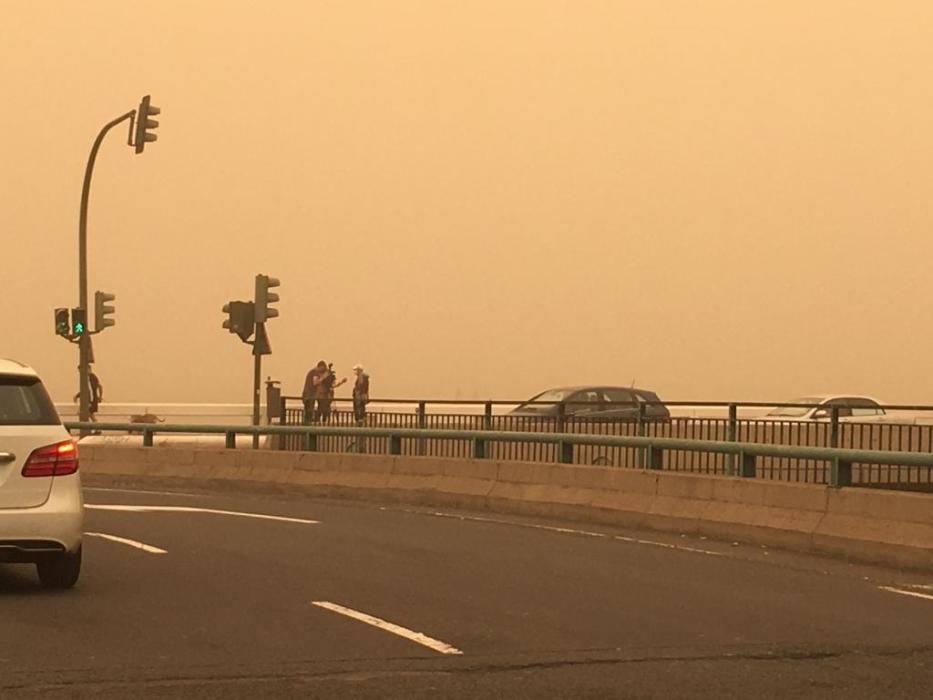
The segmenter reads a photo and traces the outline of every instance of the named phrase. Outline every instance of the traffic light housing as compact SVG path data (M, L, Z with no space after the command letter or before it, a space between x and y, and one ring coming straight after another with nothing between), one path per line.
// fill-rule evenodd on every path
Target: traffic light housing
M87 318L86 309L82 308L72 308L71 313L71 331L73 336L81 336L87 332Z
M115 295L97 291L95 294L95 331L98 332L104 329L115 325L115 319L107 317L115 312L115 307L107 303L115 300Z
M232 333L236 333L243 342L247 342L254 331L255 322L253 302L232 301L223 306L223 311L228 314L228 318L223 322L223 328Z
M67 308L55 308L55 333L60 336L67 337L71 335L71 327L70 310Z
M266 275L258 274L255 279L255 323L263 323L270 318L279 317L279 310L269 305L279 300L278 294L268 291L272 288L280 286L279 280Z
M159 121L149 118L160 114L160 109L150 103L150 95L147 95L142 98L136 115L134 144L136 154L142 153L147 142L153 142L157 140L158 136L154 133L150 133L149 129L156 129L159 125Z

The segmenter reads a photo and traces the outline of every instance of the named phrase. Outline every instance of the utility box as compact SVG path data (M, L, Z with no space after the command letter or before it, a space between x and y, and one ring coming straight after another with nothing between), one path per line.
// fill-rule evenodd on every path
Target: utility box
M274 419L278 419L282 418L282 397L280 383L281 382L269 379L266 382L266 410L268 422L271 423Z

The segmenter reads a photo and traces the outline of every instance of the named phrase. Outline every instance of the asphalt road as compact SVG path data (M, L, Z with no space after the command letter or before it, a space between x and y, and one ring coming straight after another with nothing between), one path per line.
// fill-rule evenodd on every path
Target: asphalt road
M146 483L131 491L98 482L85 492L88 506L83 578L72 592L48 593L39 589L33 567L0 565L0 698L429 698L886 698L930 698L933 685L933 576L866 567L734 543L501 516L235 492L213 493ZM248 517L244 514L274 515L294 520Z

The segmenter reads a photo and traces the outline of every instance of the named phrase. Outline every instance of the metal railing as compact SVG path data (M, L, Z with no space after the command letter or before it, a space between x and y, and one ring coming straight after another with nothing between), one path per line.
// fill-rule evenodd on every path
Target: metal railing
M490 401L385 399L378 402L381 410L368 413L364 424L358 424L344 405L348 400L334 400L335 411L324 424L311 422L303 409L294 407L295 397L284 397L276 418L283 425L323 424L348 427L358 425L370 427L582 433L604 435L661 437L690 440L714 440L783 445L914 452L933 452L933 406L899 405L880 406L889 413L879 422L840 415L840 406L834 407L825 421L796 420L748 414L770 408L812 408L818 404L785 402L701 402L679 401L659 402L673 411L688 409L719 410L722 417L675 416L661 420L648 417L647 403L642 403L631 419L600 420L597 413L582 419L570 414L565 402L535 402L543 406L556 406L553 415L515 415L496 411L504 407L514 407L519 401ZM933 475L929 470L890 465L868 465L857 468L855 478L860 485L887 486L894 488L933 491ZM784 455L760 459L759 471L774 480L827 484L828 473L820 461ZM671 449L664 453L664 469L711 474L729 473L735 458L729 454ZM642 464L643 452L627 446L591 446L581 452L579 463L627 466ZM508 460L555 461L554 446L542 443L497 443L491 447L491 457ZM410 448L413 455L463 457L469 455L470 445L467 441L444 441L422 438ZM282 438L280 449L303 449L299 438ZM908 411L928 417L929 423L918 425L916 415L906 418L889 412ZM436 410L461 411L452 413L431 412ZM385 410L395 405L401 410ZM343 449L334 444L327 449Z
M257 426L114 423L72 423L64 424L71 431L103 433L116 432L141 434L143 446L153 447L155 434L224 435L226 448L236 448L236 435L263 436L300 440L302 449L307 451L373 453L396 455L416 455L422 441L444 442L468 446L464 454L449 455L475 459L502 458L496 456L494 447L504 445L530 445L547 448L545 458L532 460L570 464L591 464L587 450L630 450L639 455L638 460L617 466L655 470L696 471L674 467L667 457L673 453L713 454L725 457L722 471L706 472L752 478L776 479L774 472L762 469L763 459L793 459L820 464L826 476L819 482L835 486L867 485L897 487L902 485L890 482L870 483L864 479L864 470L879 466L915 469L927 473L927 485L933 465L933 451L915 452L786 445L713 439L696 439L643 435L615 435L574 432L509 431L479 429L463 430L393 427L344 427L328 425L293 426L271 425ZM787 482L800 479L784 478Z

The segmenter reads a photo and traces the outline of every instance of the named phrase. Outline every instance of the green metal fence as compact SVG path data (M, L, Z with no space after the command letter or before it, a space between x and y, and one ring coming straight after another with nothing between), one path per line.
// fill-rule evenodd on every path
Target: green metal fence
M507 402L442 402L394 400L388 403L407 403L416 409L369 412L362 426L384 428L423 428L437 430L488 430L545 433L561 432L613 436L640 436L695 440L732 441L781 445L914 452L933 452L933 425L843 421L835 411L827 422L739 418L739 410L798 404L699 402L669 402L668 406L717 407L728 410L728 418L672 417L668 420L643 419L607 421L582 420L561 416L529 416L493 414L493 407ZM933 472L927 469L900 465L857 464L852 477L858 485L926 491L933 491ZM792 482L828 484L826 466L817 460L788 456L762 457L757 468L764 478ZM731 455L681 449L664 452L664 469L705 474L729 474ZM636 448L617 445L593 445L579 451L575 463L614 466L639 466L640 453ZM490 445L490 457L504 460L555 461L555 446L544 442L508 443ZM406 447L406 454L445 457L462 457L470 454L470 441L433 440L428 436ZM301 408L296 408L292 398L282 399L279 420L282 425L303 425L307 417ZM337 403L326 425L349 427L357 425L349 405ZM482 406L483 413L430 413L432 403L456 410L457 404ZM324 438L325 450L345 451L348 442L337 438ZM299 438L283 438L280 449L303 449ZM933 406L898 406L889 408L927 412L933 422ZM384 445L372 448L385 452Z
M261 426L112 423L66 423L67 429L85 433L140 433L143 446L152 446L155 434L224 435L226 448L236 448L236 435L271 435L279 448L285 443L296 443L306 451L438 456L484 459L509 459L498 454L509 447L524 446L521 460L578 464L599 464L601 455L631 455L631 460L610 462L615 467L678 471L829 484L835 486L882 486L890 488L904 488L891 480L871 482L872 469L884 467L915 470L926 474L928 485L933 468L933 451L915 452L816 446L799 446L721 439L717 436L699 439L652 435L619 435L567 430L563 432L532 430L447 429L387 426L375 427L324 425L290 426L275 425ZM717 457L721 468L702 470L678 467L671 454L711 455ZM802 478L798 471L779 472L773 465L775 460L792 460L809 465L806 476L820 469L819 478ZM436 445L446 444L447 449L433 449L427 454L427 444Z

